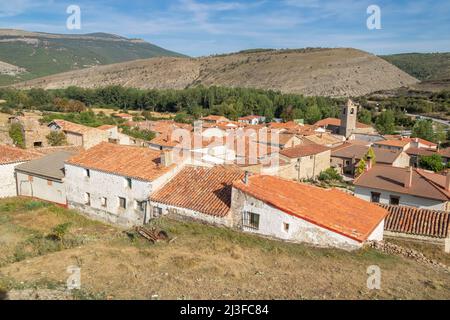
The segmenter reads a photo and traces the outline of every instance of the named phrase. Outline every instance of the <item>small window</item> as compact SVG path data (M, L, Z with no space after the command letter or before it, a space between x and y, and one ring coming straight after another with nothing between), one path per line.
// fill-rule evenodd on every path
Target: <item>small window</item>
M400 204L400 197L396 196L390 196L390 205L397 206Z
M351 164L350 160L346 160L345 163L346 166L350 166L350 162Z
M126 187L130 189L132 188L132 179L128 178L126 178Z
M289 227L291 226L287 223L283 223L283 228L285 232L289 232Z
M90 170L88 169L85 170L85 175L86 177L90 177L91 175L90 174Z
M34 144L33 144L35 148L41 148L43 145L43 143L39 141L40 142L34 142Z
M351 110L351 115L354 115L355 114L355 110L353 107Z
M101 200L101 206L103 207L107 207L107 198L106 197L102 197Z
M374 203L380 203L381 194L380 193L372 192L371 195L371 202Z
M85 203L86 205L90 205L91 203L91 198L90 193L85 193Z
M126 204L127 206L126 199L122 197L121 197L119 197L119 207L123 209L126 209Z
M139 212L143 212L145 211L146 203L145 201L136 201L136 208Z
M153 207L153 215L154 217L158 217L162 215L162 208L157 207Z
M53 185L53 181L49 180L47 180L47 184L48 186L52 186Z
M260 215L258 214L253 213L249 212L244 212L243 219L243 225L244 227L256 230L260 229L259 228Z

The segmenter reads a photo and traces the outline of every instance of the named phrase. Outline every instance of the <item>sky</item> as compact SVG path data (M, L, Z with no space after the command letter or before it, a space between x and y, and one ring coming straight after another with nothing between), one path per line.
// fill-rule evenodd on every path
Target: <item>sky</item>
M53 33L80 33L105 32L133 38L141 38L156 45L191 56L204 56L256 48L353 47L377 54L386 54L410 52L450 52L450 0L248 0L89 0L0 0L0 28L10 28ZM81 14L81 30L67 30L66 22L70 15L66 11L71 4L79 6ZM366 10L372 5L376 5L380 10L380 19L381 29L368 29L367 21L373 13Z

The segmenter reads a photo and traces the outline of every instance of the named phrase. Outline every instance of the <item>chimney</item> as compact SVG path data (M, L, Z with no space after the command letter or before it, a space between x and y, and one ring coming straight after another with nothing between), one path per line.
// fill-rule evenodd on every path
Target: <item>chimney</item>
M165 167L168 167L172 165L173 163L173 151L171 150L164 150L161 155L161 165Z
M408 167L406 177L405 175L405 180L404 184L405 188L411 188L412 186L413 171L412 167Z
M445 189L446 191L450 191L450 170L447 170L446 174L446 178Z
M245 171L245 173L243 181L245 185L248 185L249 183L249 178L250 174L249 171Z
M373 161L371 157L369 156L367 156L367 171L371 170L373 166Z

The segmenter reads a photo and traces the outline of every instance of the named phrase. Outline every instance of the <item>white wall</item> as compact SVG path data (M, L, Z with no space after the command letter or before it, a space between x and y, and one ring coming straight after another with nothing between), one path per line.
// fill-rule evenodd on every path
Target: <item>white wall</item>
M246 232L258 234L295 242L302 242L320 246L331 247L336 247L347 250L353 250L361 247L362 243L299 218L288 214L246 194L238 190L233 188L233 212L235 216L235 224ZM242 216L245 211L251 212L260 215L259 230L254 230L250 228L246 228L242 226ZM383 221L369 237L368 240L382 240L384 223ZM289 224L289 230L287 233L284 228L284 223Z
M14 175L14 170L16 166L24 162L19 162L21 163L17 163L2 165L0 165L0 198L11 197L17 196L16 185L16 183Z
M382 190L357 186L355 188L355 196L366 201L371 202L371 192L381 193L380 202L382 204L390 204L390 195L400 197L400 205L409 206L428 209L433 210L446 210L446 202L418 197L410 195L403 194Z
M143 224L144 220L144 214L138 211L136 207L136 200L141 201L146 200L152 191L152 186L150 182L145 182L132 179L132 189L128 188L124 177L93 170L90 171L90 177L86 176L85 169L78 167L65 164L66 174L65 180L67 196L69 207L82 211L92 218L124 226L130 226L136 224ZM127 208L122 210L119 206L119 197L124 197L127 201ZM90 192L90 205L86 205L85 194ZM101 202L103 197L107 198L107 206L103 207Z
M32 176L32 180L31 182L28 175L17 171L17 177L18 191L19 195L24 196L32 197L52 202L59 204L66 205L67 203L65 188L64 184L61 182L53 181L49 184L49 180L35 176Z

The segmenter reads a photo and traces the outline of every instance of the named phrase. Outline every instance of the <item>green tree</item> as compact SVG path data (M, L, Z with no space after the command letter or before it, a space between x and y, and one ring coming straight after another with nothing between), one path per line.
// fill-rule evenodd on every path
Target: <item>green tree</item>
M376 156L373 148L371 146L368 150L367 155L366 153L364 160L365 158L365 162L366 161L370 158L372 162L372 166L374 166L376 163Z
M320 173L318 180L328 182L337 181L341 182L343 181L343 177L337 172L335 168L328 168L328 169Z
M424 139L428 141L435 141L435 135L433 127L433 124L431 120L419 120L418 122L417 120L412 130L412 137L415 138L419 138Z
M437 154L433 154L435 155L427 156L421 156L419 162L419 166L424 169L429 170L431 170L435 172L439 172L443 170L445 167L443 163L443 157Z
M388 110L383 112L377 117L376 123L376 127L378 131L382 134L391 134L395 133L395 118L394 113L392 110Z
M358 115L360 123L368 124L368 125L372 124L372 115L370 111L364 108L363 108L359 111L359 115Z
M363 159L361 159L356 169L356 176L361 176L359 175L363 174L366 169L367 164L365 160Z
M67 145L67 141L66 136L63 132L59 131L53 131L46 136L49 145L52 146L62 146Z
M15 124L12 124L9 130L9 135L13 142L16 146L24 149L25 147L25 139L22 125L18 123L13 123Z

